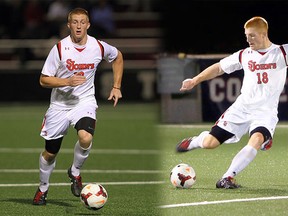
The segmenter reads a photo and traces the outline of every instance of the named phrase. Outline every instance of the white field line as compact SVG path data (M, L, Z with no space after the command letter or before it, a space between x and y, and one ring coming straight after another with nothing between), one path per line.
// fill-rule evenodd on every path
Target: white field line
M213 123L209 124L189 124L185 125L184 123L184 125L180 124L160 124L156 126L159 128L189 128L187 129L192 128L211 128L212 125L213 127ZM288 124L279 124L278 123L277 128L288 128Z
M81 170L81 173L99 173L118 174L158 174L163 172L165 171L157 170ZM39 173L39 169L0 169L0 173ZM54 169L53 173L67 173L67 170Z
M93 183L97 183L105 185L145 185L158 184L162 184L165 182L161 181L134 181L130 182L95 182ZM31 186L35 187L39 186L39 183L27 183L23 184L0 184L0 187L31 187ZM70 183L51 183L48 185L55 186L69 186L72 184ZM92 182L83 182L84 185Z
M164 171L156 170L81 170L81 173L99 173L120 174L157 174L162 172ZM134 181L130 182L97 182L106 185L138 185L157 184L162 184L166 182L164 181ZM38 173L40 169L0 169L0 173ZM39 186L39 183L26 183L22 184L0 184L0 187L20 187ZM64 186L71 185L71 183L50 183L50 185L59 186ZM65 173L68 171L66 170L54 170L53 173ZM83 184L88 184L84 182Z
M274 196L270 197L263 197L251 198L235 199L227 200L211 201L207 201L190 203L186 203L174 204L158 206L161 208L175 208L179 207L196 206L203 205L220 204L225 203L242 202L249 202L258 201L269 200L273 200L288 199L288 196Z
M132 155L155 155L160 154L160 151L156 150L148 150L130 149L93 149L89 152L92 154L113 154ZM44 147L42 148L0 148L0 153L39 153L43 151ZM59 153L63 153L70 154L74 152L74 149L67 149L63 148L62 150L61 148Z
M158 206L161 208L174 208L178 207L195 206L204 205L219 204L223 203L242 202L249 202L263 200L271 200L288 199L288 196L277 196L273 197L263 197L253 198L237 199L229 200L211 201L207 201L190 203L186 203L174 204ZM164 124L160 125L157 125L159 129L160 128L205 128L210 128L212 124L208 125L209 124L201 124L189 125L169 124ZM276 128L288 128L288 124L280 124L276 126L278 127Z
M155 174L160 173L163 171L157 170L81 170L81 173L99 173L120 174ZM97 182L106 185L138 185L157 184L162 184L165 182L163 181L134 181L130 182ZM40 169L0 169L0 173L38 173ZM23 184L0 184L0 187L20 187L39 186L39 183L27 183ZM50 183L50 185L59 186L64 186L71 185L71 183ZM68 171L66 170L54 170L53 173L65 173ZM84 182L83 184L88 184Z

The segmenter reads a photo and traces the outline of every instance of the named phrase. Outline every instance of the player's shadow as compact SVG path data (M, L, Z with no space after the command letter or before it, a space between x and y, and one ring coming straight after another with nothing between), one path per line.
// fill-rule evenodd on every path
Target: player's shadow
M73 215L83 215L81 216L90 215L103 215L99 212L93 212L89 213L73 213Z
M89 210L87 209L83 210L78 209L80 208L75 208L76 207L72 208L66 208L66 214L71 215L79 215L83 216L90 215L103 215L103 212L99 211Z
M11 199L2 200L4 201L17 203L24 204L28 204L32 205L32 200L30 199L21 199L9 198ZM49 199L49 204L67 207L72 207L74 206L64 201L57 200L51 199Z
M83 216L90 215L103 215L103 213L100 209L100 211L91 210L84 208L80 208L73 206L75 207L70 208L72 207L66 208L66 214L69 215L79 215Z
M237 189L209 189L209 191L217 193L219 193L219 192L231 194L231 193L238 194L252 194L264 196L287 196L288 192L288 189L281 189L269 188L255 189L250 187L246 187L244 186ZM207 188L198 188L196 189L203 190L207 190Z
M82 216L89 215L104 215L100 212L94 211L83 208L84 210L79 211L79 207L78 209L76 206L62 200L49 199L49 203L46 204L49 205L54 205L66 207L66 213L70 215L84 215ZM25 204L37 207L38 206L32 205L32 200L30 199L21 199L9 198L11 199L0 200L2 203L2 201L7 202L11 202L21 204ZM72 200L68 201L71 202L71 201Z

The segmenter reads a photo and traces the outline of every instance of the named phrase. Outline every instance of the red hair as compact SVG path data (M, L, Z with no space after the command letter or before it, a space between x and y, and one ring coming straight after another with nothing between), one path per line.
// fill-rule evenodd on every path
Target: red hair
M76 8L72 10L68 15L68 22L72 21L71 20L72 15L77 14L82 14L87 16L88 22L89 20L89 16L88 11L82 8Z
M267 32L268 30L268 22L263 18L259 16L254 16L256 17L253 17L247 21L244 25L244 27L245 29L253 27L254 28L256 28L263 31L263 32Z

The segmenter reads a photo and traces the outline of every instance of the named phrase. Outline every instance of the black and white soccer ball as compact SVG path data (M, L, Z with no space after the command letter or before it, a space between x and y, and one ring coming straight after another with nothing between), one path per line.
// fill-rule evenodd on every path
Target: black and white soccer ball
M106 203L108 198L108 194L106 190L103 186L104 185L94 183L90 183L83 187L83 188L80 195L80 199L83 205L87 208L91 210L97 210L103 208Z
M195 184L196 180L196 175L195 171L191 165L185 163L181 163L177 165L171 170L170 176L170 180L173 186L177 188L181 188L185 189L190 188Z

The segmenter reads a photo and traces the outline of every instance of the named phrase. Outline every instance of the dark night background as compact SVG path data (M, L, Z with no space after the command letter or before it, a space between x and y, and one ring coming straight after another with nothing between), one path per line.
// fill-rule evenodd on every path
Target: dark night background
M288 19L287 15L288 1L262 1L258 0L254 1L210 1L206 0L202 1L168 0L162 0L162 25L164 33L163 44L164 49L168 52L183 52L195 54L218 53L230 53L247 46L243 25L249 19L254 16L262 16L268 21L269 27L269 39L276 44L287 43L288 39Z
M262 1L258 0L250 1L215 1L204 0L200 1L170 0L162 0L162 16L161 25L163 29L163 42L162 46L165 51L173 54L181 52L192 54L230 54L248 46L244 32L244 25L246 21L254 16L261 16L267 20L269 27L268 36L271 41L276 44L281 44L288 43L288 17L287 15L288 1ZM201 83L202 93L202 116L204 121L215 121L219 116L231 103L227 101L227 95L221 103L212 102L209 93L207 82ZM282 120L288 118L287 113L287 101L282 101L279 106L279 118ZM210 65L209 61L203 60L200 66L200 71L204 69ZM284 93L287 96L288 90L286 86ZM228 88L225 85L224 89Z

